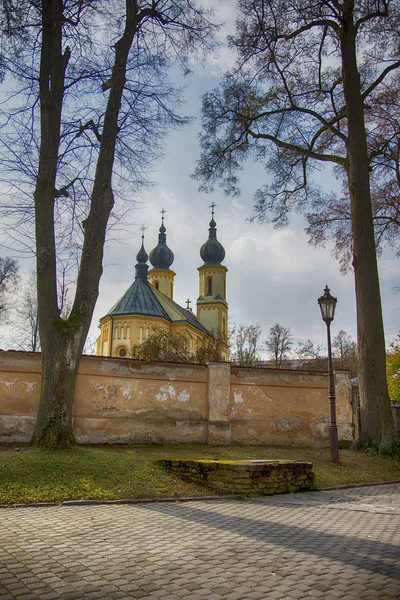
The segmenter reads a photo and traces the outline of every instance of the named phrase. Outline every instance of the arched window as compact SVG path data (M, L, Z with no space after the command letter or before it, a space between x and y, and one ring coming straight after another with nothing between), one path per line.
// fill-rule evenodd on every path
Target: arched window
M159 289L159 281L155 281L154 286L158 291Z
M213 278L209 277L207 279L207 295L212 295L212 279Z
M173 297L173 284L171 281L170 286L170 294L172 300Z
M227 334L226 333L226 321L224 316L223 318L223 335Z

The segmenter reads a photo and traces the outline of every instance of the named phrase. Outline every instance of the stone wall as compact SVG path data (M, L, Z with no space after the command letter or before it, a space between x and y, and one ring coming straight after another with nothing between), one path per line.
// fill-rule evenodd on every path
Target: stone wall
M272 460L253 460L235 461L213 460L169 460L164 459L157 461L167 470L185 479L206 485L214 490L224 494L231 493L247 496L260 496L307 491L314 488L314 474L312 470L312 463L296 461Z
M212 363L208 365L184 364L161 362L151 363L135 360L84 356L80 366L74 404L74 428L77 441L81 443L175 443L195 442L215 444L285 444L311 446L328 446L328 384L326 374L314 372L234 367L226 363ZM0 442L28 442L34 426L39 399L41 371L39 353L0 352ZM348 373L343 372L336 375L339 439L353 440L353 422L351 402L351 385Z

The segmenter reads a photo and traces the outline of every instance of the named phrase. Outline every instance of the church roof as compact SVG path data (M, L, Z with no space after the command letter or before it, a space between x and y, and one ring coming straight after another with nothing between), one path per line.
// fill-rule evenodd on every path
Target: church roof
M184 319L181 319L186 321L191 325L204 333L210 335L210 331L208 330L202 325L191 311L183 308L173 300L170 298L168 298L168 302L172 304L179 312L183 314Z
M190 310L185 309L173 300L155 288L145 279L141 277L137 277L133 283L125 293L105 316L120 316L124 315L141 316L148 316L162 318L170 322L186 322L193 327L205 334L210 335L210 332L201 324ZM167 309L171 304L174 310L168 314Z
M106 316L126 315L138 315L160 317L172 322L172 320L167 313L154 293L152 286L144 278L138 277L125 293L111 309Z

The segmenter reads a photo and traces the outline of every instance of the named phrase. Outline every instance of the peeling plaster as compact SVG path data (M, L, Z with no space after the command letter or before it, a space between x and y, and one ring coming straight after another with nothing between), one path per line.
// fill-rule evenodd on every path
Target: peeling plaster
M190 400L190 396L189 394L186 390L182 390L179 394L178 396L178 400L182 402L187 402Z
M10 382L4 381L5 382L1 382L7 387L10 387L14 385L14 382Z
M235 404L244 404L244 401L242 395L243 392L239 392L239 393L234 392L234 398Z
M176 394L175 390L173 386L169 385L170 386L164 386L160 387L160 392L156 395L156 399L161 402L165 402L166 401L170 398L172 398L176 396Z
M286 382L287 383L291 382L290 381L290 379L288 375L286 374L281 374L279 375L279 379L280 379Z
M293 427L295 420L294 418L292 422L286 417L281 417L281 418L277 420L274 424L277 429L285 430L285 431L289 430Z

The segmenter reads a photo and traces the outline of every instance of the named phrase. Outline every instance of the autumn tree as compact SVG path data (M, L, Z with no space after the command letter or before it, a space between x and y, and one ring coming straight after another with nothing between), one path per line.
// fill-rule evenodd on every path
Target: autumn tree
M268 339L266 342L266 347L274 361L276 368L281 368L284 360L288 358L288 354L291 348L293 341L293 337L290 328L285 327L277 323L272 327L270 329Z
M155 328L149 336L141 342L135 345L131 349L131 353L133 358L141 359L150 361L163 360L181 362L188 362L190 354L189 345L189 338L181 332L172 332L159 328Z
M206 94L203 101L202 153L196 173L206 191L219 181L227 193L238 193L238 172L246 159L252 158L262 163L268 176L266 185L256 192L255 208L257 217L262 220L270 216L276 225L286 224L291 209L303 210L320 191L316 188L313 171L329 164L341 169L346 179L350 202L353 265L356 291L360 397L362 413L362 429L359 443L364 446L373 445L382 449L389 448L396 439L385 374L385 347L373 222L370 182L370 163L365 114L383 84L390 85L392 76L400 66L398 43L400 31L400 0L317 0L310 2L275 0L240 0L236 33L229 41L239 57L235 70L226 75L220 87Z
M367 127L368 156L371 180L371 195L375 237L375 243L379 254L386 245L400 255L400 95L400 75L396 74L390 86L382 84L380 92L374 95L373 103L368 105L365 112ZM332 195L328 202L325 193L315 194L311 204L311 210L305 214L308 224L306 231L310 237L310 242L315 245L324 245L328 239L334 242L333 255L339 260L342 272L350 271L352 259L352 248L351 209L349 193L346 179L342 169L336 169L337 176L343 181L343 192L341 196Z
M206 12L190 0L118 0L107 2L100 0L44 0L40 2L6 0L1 4L2 42L1 66L16 87L2 105L3 134L1 140L3 173L14 192L20 192L27 215L34 215L39 327L42 353L41 393L37 419L32 442L40 446L66 447L73 443L72 410L78 366L97 298L107 229L115 203L128 190L133 197L148 179L149 170L160 153L160 142L169 127L186 121L176 113L177 92L168 81L168 67L176 56L184 67L185 59L192 50L205 48L212 29ZM78 264L74 298L68 315L62 315L57 292L57 274L60 252L75 248ZM32 217L24 220L28 234ZM15 215L12 207L6 216L10 219Z
M400 403L400 334L398 334L395 339L390 342L386 358L387 375L389 392L390 398L393 403Z
M133 358L141 359L151 361L163 360L179 362L192 362L196 363L219 362L221 361L222 352L227 342L218 336L212 334L202 339L202 344L195 348L192 347L190 335L184 331L169 331L162 328L155 328L146 339L132 347L131 354Z
M230 343L231 341L229 358L231 362L241 366L257 366L260 362L259 348L261 333L261 327L258 325L250 325L238 324L231 327L230 338Z
M19 278L19 267L17 261L10 257L0 257L0 318L4 320L9 304L9 296L15 291Z

